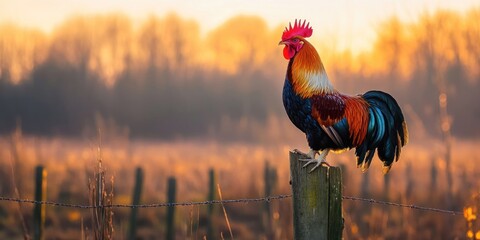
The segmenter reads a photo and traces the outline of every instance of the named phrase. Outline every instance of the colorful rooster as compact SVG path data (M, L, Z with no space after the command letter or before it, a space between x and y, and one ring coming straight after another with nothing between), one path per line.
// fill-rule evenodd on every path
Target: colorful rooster
M362 95L350 96L339 93L332 85L328 78L321 60L315 48L305 39L311 36L313 31L308 23L295 20L294 27L290 24L283 33L282 38L279 44L285 45L283 52L284 57L289 61L283 91L283 103L288 116L294 125L305 133L311 151L306 155L309 159L301 159L306 162L305 167L315 162L312 171L322 164L330 166L325 160L329 152L347 149L356 148L357 166L364 171L369 167L376 150L378 150L378 156L383 163L383 172L388 173L394 161L399 159L401 148L408 142L408 132L402 112L395 99L389 94L379 91L370 91Z

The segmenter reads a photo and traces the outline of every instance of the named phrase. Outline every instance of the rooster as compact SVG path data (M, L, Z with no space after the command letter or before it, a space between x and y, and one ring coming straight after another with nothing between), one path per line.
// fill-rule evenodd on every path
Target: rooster
M314 165L310 172L323 164L330 166L325 159L330 151L339 151L354 148L357 161L357 167L361 167L362 171L366 171L370 165L376 150L379 158L383 163L383 172L388 173L394 161L398 161L402 147L408 142L408 130L401 110L395 99L390 95L381 91L369 91L362 95L350 96L341 93L333 87L326 73L322 62L314 46L305 39L312 35L313 30L304 19L303 23L296 20L292 28L291 22L283 33L279 45L284 45L283 56L289 61L283 89L283 103L287 114L292 123L306 135L310 150L301 161L306 161L305 167L313 163Z

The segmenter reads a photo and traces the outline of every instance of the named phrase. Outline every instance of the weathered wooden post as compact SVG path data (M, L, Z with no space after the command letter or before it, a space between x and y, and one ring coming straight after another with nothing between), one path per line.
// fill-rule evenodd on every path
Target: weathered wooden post
M370 173L367 171L360 176L362 176L361 180L361 184L360 188L361 194L360 192L361 197L366 198L370 196L371 195L370 190Z
M35 168L35 201L46 201L46 191L47 183L46 181L47 173L43 166L40 165ZM45 220L45 205L36 203L34 207L34 240L38 240L43 239L43 232Z
M277 172L276 168L270 166L269 162L266 160L264 171L264 195L269 196L273 195L276 188L278 179ZM262 217L262 221L264 226L264 231L268 239L275 239L274 233L273 214L272 209L272 205L270 201L265 201L264 206Z
M436 162L436 159L432 158L431 160L430 173L430 191L431 197L432 195L437 193L437 184L438 174L438 170Z
M209 204L208 206L207 219L207 239L216 239L216 232L215 228L214 219L215 205L213 204ZM212 201L215 200L216 196L215 185L216 187L216 180L215 173L214 169L210 169L209 172L209 184L208 201Z
M141 194L143 183L143 169L139 167L136 168L135 183L134 190L132 200L132 204L134 205L138 205L140 204ZM132 208L131 211L129 227L129 231L127 239L131 240L135 239L136 235L137 224L138 208Z
M407 200L411 200L412 195L413 197L415 183L414 182L414 178L413 174L412 166L411 162L407 162L405 172L406 183L405 196Z
M307 240L315 239L326 240L341 239L343 229L342 204L342 178L340 168L336 167L320 167L311 173L309 173L309 169L302 168L304 162L298 160L306 157L296 152L290 152L290 165L293 202L293 215L294 238L297 240Z
M390 198L390 186L391 174L384 174L383 179L384 177L384 191L383 196L384 194L384 200L388 201Z
M174 210L175 210L174 206L169 206L167 209L167 217L166 215L167 221L167 225L166 238L167 240L171 240L175 239L174 218ZM168 180L167 201L169 203L175 203L176 199L176 179L173 177L169 177Z

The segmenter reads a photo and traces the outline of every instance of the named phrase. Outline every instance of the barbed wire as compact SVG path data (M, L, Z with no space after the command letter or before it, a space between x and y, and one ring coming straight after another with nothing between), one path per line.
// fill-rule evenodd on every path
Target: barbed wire
M94 205L85 205L77 204L61 203L49 201L39 201L27 199L23 199L7 197L0 197L0 201L8 201L13 202L35 204L48 205L57 207L78 208L82 209L103 208L155 208L164 207L187 206L201 205L222 204L241 203L264 202L269 202L275 200L283 199L292 197L292 195L278 195L276 196L272 196L257 198L236 199L218 200L213 200L193 202L180 202L166 203L144 204L137 205L125 204Z
M375 204L393 206L407 208L418 210L435 212L448 214L455 215L463 215L463 211L448 210L436 208L419 206L411 204L407 204L390 202L373 199L364 198L347 196L342 196L342 199L350 200L355 201L360 201Z
M214 200L191 202L180 202L166 203L144 204L137 205L125 204L94 205L68 204L70 203L61 203L50 201L40 201L7 197L0 197L0 201L6 201L22 203L48 205L58 207L77 208L81 209L104 208L157 208L164 207L189 206L219 204L245 203L262 202L269 202L275 200L279 200L291 198L292 194L283 194L285 195L280 195L257 198L232 199L222 200ZM440 213L454 215L462 215L463 211L448 210L436 208L420 206L411 204L397 203L366 198L347 196L342 196L342 199L347 200L365 202L365 203L392 206L406 208L417 210L427 211Z

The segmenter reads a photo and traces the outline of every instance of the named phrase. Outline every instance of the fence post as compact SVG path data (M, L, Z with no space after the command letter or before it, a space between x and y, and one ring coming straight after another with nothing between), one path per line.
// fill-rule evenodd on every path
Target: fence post
M293 200L293 217L294 237L296 240L313 239L341 239L343 228L342 205L342 178L340 168L336 167L320 167L310 174L308 169L302 167L304 163L298 160L306 157L296 152L290 152L290 165Z
M430 173L430 193L432 197L437 193L437 187L438 171L436 163L436 159L432 158L431 160Z
M209 206L208 204L207 221L207 239L216 239L214 219L214 214L215 206L214 204L210 204ZM216 193L215 189L216 183L215 172L213 168L209 170L209 184L208 201L212 201L215 200Z
M369 175L370 175L369 171L365 171L367 172L363 172L361 179L360 193L361 197L363 197L365 198L370 196L370 186Z
M264 192L265 196L271 196L274 192L277 185L277 173L276 168L270 166L269 162L266 160L264 171ZM264 228L265 233L268 239L274 239L274 233L273 218L272 207L271 202L267 201L264 204L264 208L262 216L263 220Z
M46 201L46 191L47 183L46 181L47 173L43 166L40 165L35 168L35 201ZM45 220L45 209L46 205L42 204L34 204L34 240L38 240L43 239L43 232Z
M384 200L390 200L390 186L391 174L384 174L383 179L384 177L384 191L383 196L384 194Z
M143 179L144 175L143 173L143 169L139 167L136 168L135 183L134 190L132 200L132 204L134 205L138 205L140 204L141 194L143 183ZM131 240L135 239L136 234L137 224L138 208L132 208L131 211L129 227L129 231L127 239Z
M174 206L169 206L167 209L167 225L166 238L167 240L171 240L175 239L174 218ZM176 199L176 179L173 177L169 177L168 180L167 201L169 203L175 203Z
M406 183L405 196L407 200L411 200L411 199L414 189L415 184L414 183L414 178L413 174L412 165L410 162L407 162L405 172Z

